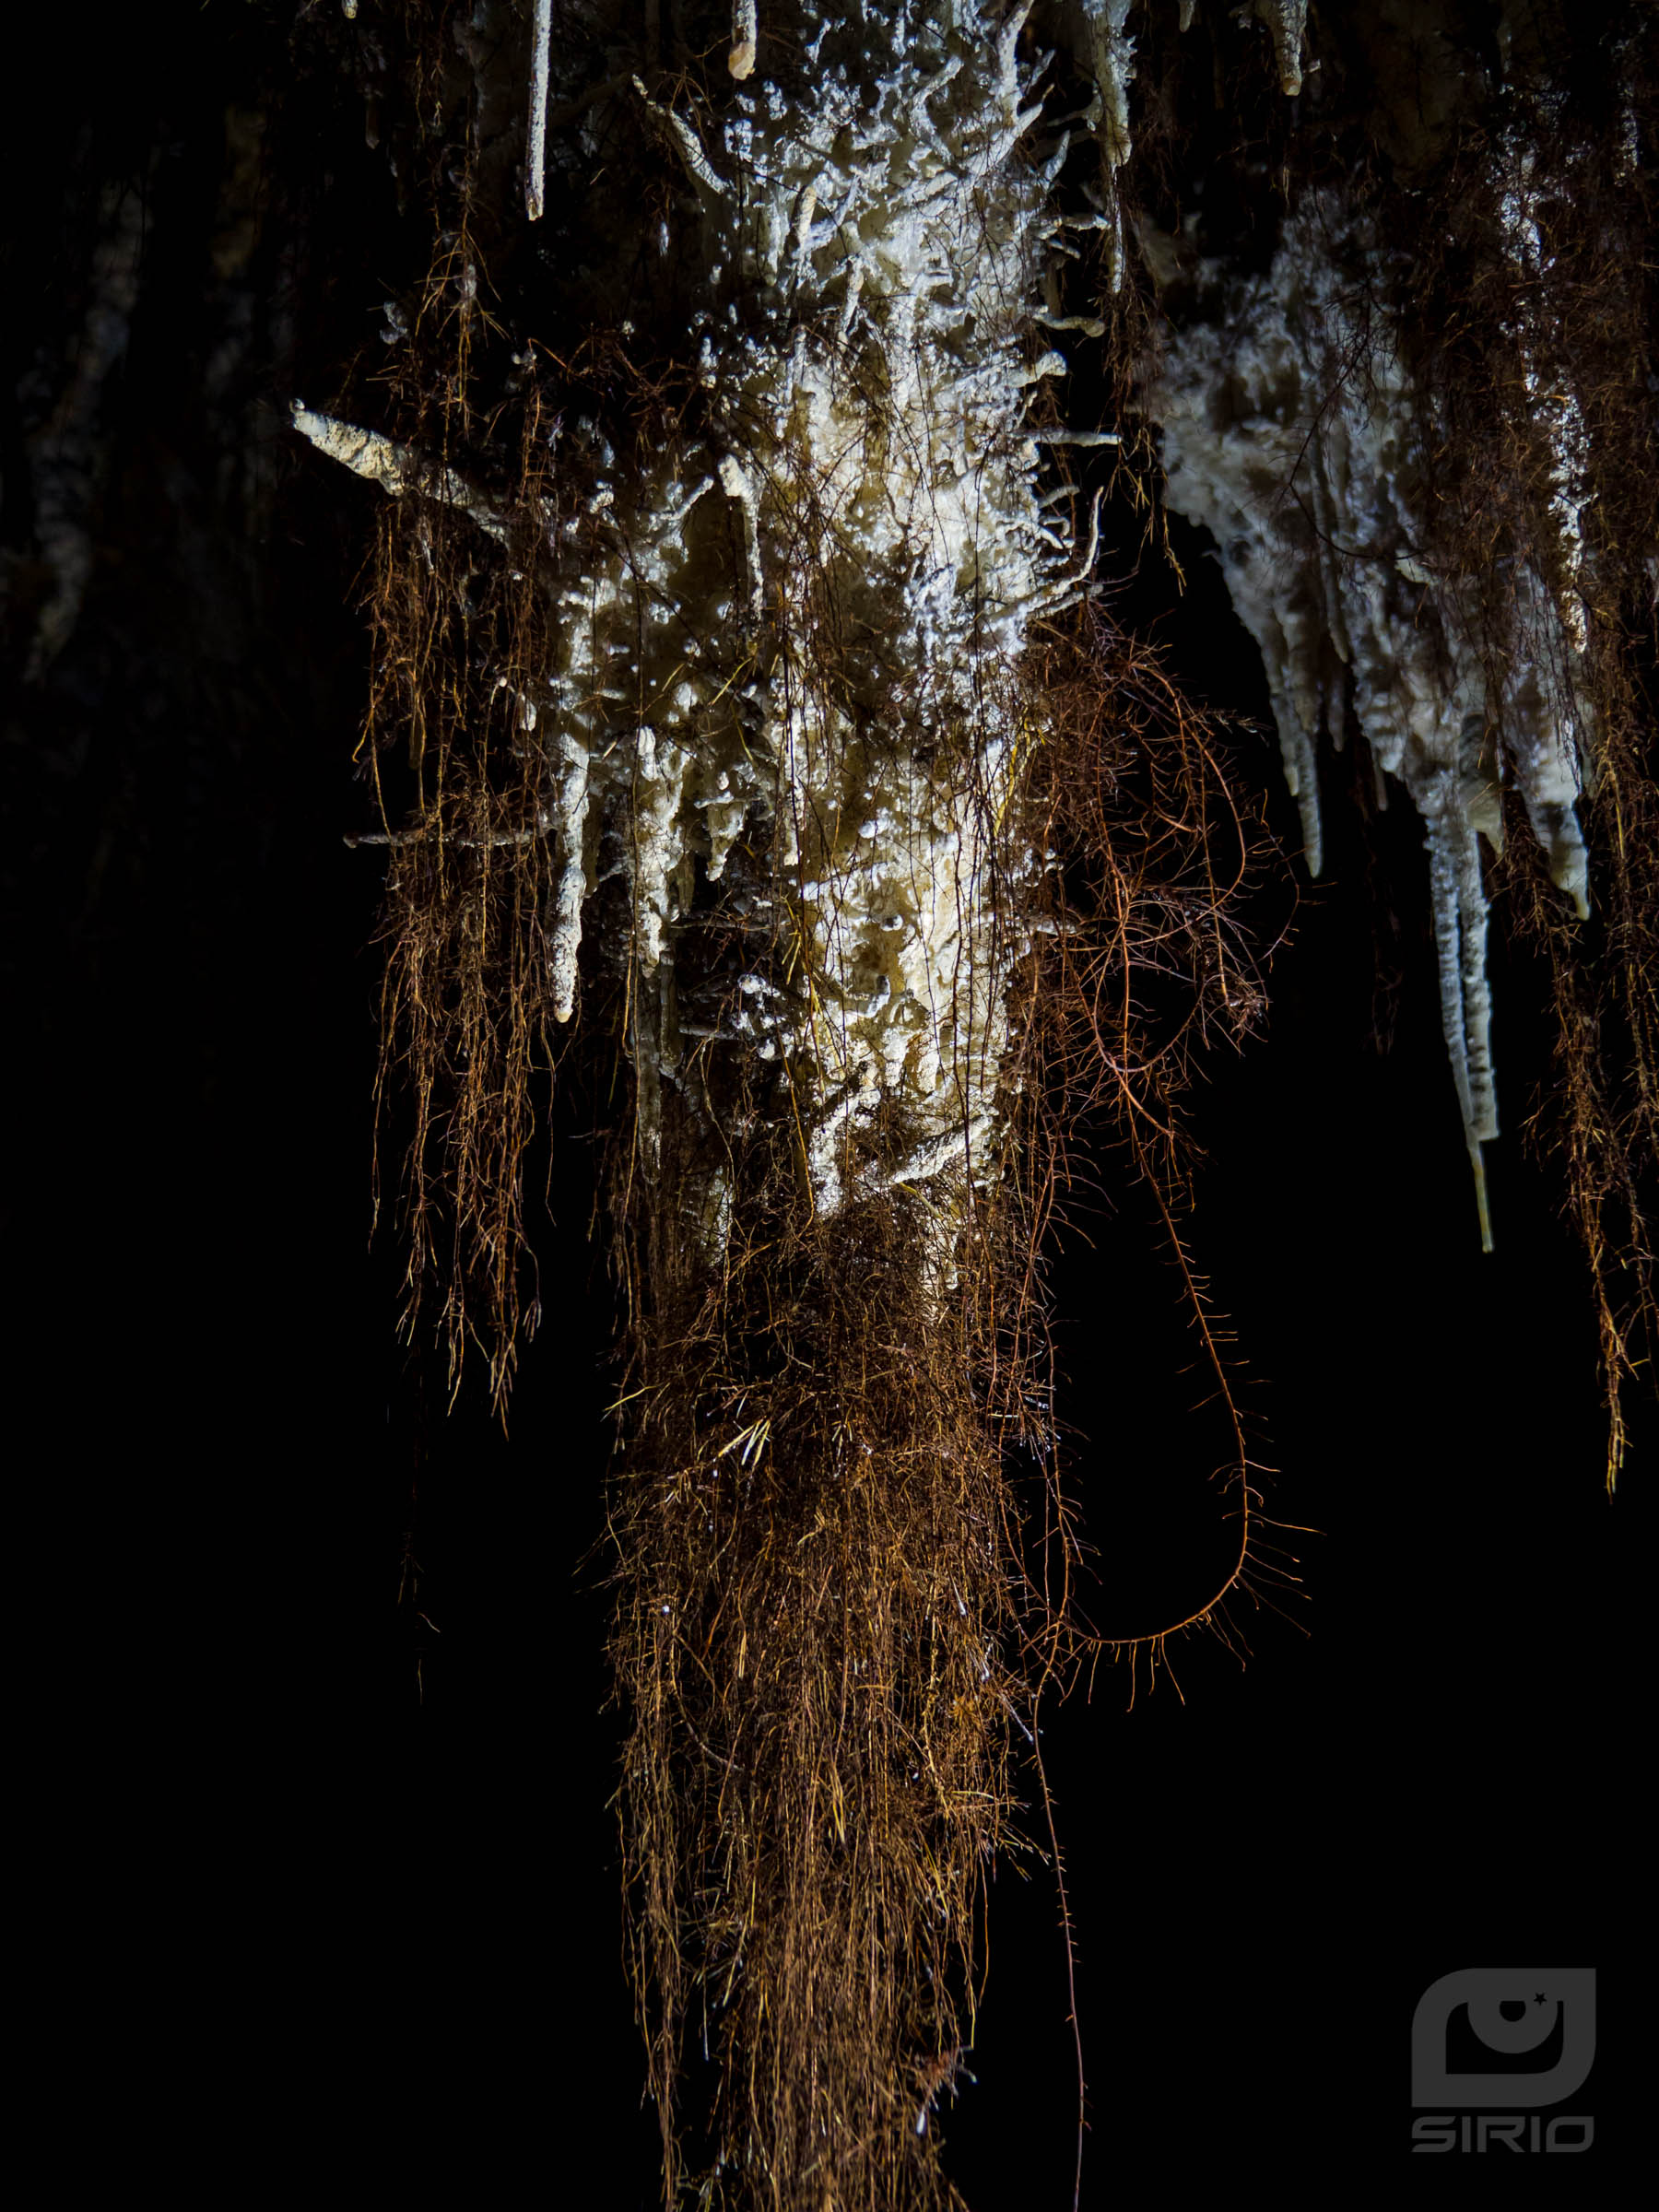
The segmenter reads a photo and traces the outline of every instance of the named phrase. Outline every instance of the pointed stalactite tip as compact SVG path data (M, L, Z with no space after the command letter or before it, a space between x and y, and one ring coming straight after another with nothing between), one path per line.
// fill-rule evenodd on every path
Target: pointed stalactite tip
M734 79L744 80L751 75L756 64L758 46L757 0L734 0L732 15L732 44L728 58L728 71Z

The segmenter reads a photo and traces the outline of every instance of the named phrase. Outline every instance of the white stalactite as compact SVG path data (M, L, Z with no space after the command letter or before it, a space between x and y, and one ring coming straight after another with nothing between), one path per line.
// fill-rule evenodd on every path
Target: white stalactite
M1457 584L1423 564L1430 465L1416 441L1414 400L1387 337L1367 344L1347 304L1352 294L1325 241L1341 231L1340 209L1331 203L1289 219L1270 272L1232 285L1215 315L1172 335L1151 405L1162 427L1171 507L1213 533L1233 605L1263 653L1288 788L1298 799L1310 872L1324 865L1317 757L1322 738L1340 747L1349 703L1379 769L1404 782L1427 828L1445 1038L1488 1234L1479 1147L1498 1131L1485 958L1488 911L1477 838L1501 842L1500 780L1514 776L1558 884L1586 912L1587 860L1574 806L1583 776L1579 725L1561 687L1547 678L1540 660L1571 669L1580 653L1569 599L1558 604L1530 572L1516 579L1514 639L1507 665L1492 682Z
M320 451L369 481L377 483L389 497L399 498L412 490L461 511L496 540L505 542L505 523L499 504L448 468L433 465L409 448L375 432L310 410L297 399L290 408L292 425Z
M758 55L758 19L756 0L734 0L732 14L732 41L728 59L729 75L735 79L745 80L752 75Z
M920 9L870 5L854 34L836 6L807 14L807 89L787 100L770 84L737 89L721 150L635 86L672 137L697 191L709 300L690 333L711 398L711 443L665 450L637 476L603 453L585 517L565 522L551 556L558 642L530 701L558 733L558 775L544 809L557 854L546 935L556 1016L572 1012L583 912L604 873L629 882L639 983L666 972L697 880L727 881L735 849L780 938L776 971L747 978L717 1030L781 1070L820 1214L835 1211L858 1174L859 1137L884 1105L900 1109L914 1137L890 1183L981 1172L994 1137L1006 991L1018 948L1004 936L995 844L1018 752L1017 662L1034 616L1088 590L1097 528L1079 547L1037 505L1041 445L1059 437L1020 427L1037 382L1065 371L1027 336L1041 292L1045 184L1018 154L1040 108L1024 105L1015 44L1023 11L1000 25L971 0ZM388 491L444 499L499 534L504 522L491 501L389 440L297 407L295 423L320 449ZM681 1030L670 991L634 991L641 1113L649 1123L665 1077L695 1092L697 1023ZM723 1207L688 1193L694 1212L717 1222Z
M534 0L531 83L529 100L525 186L526 214L530 222L539 220L543 212L545 189L546 132L549 80L551 0Z
M1282 91L1288 97L1299 97L1302 88L1301 51L1305 33L1308 0L1253 0L1252 14L1265 25L1272 36Z

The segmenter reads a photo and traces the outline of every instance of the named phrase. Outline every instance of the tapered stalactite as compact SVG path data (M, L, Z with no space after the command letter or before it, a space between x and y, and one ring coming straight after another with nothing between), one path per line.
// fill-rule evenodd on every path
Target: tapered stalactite
M1214 533L1233 601L1264 655L1287 782L1300 808L1305 860L1315 877L1324 866L1319 751L1346 743L1349 704L1379 772L1400 781L1425 823L1446 1043L1470 1156L1480 1179L1481 1145L1499 1134L1485 956L1488 909L1477 839L1502 843L1501 776L1514 778L1557 881L1586 912L1587 861L1574 808L1583 769L1571 704L1555 705L1540 659L1563 670L1571 701L1572 637L1538 578L1525 577L1501 676L1490 680L1477 629L1478 608L1425 565L1433 528L1433 466L1417 429L1409 383L1386 331L1360 334L1352 307L1354 279L1333 265L1326 243L1342 212L1329 202L1288 229L1269 275L1236 287L1213 320L1194 320L1170 345L1151 403L1162 424L1171 504ZM1379 257L1361 240L1352 247L1355 267L1378 269ZM1532 711L1523 724L1509 711L1523 692ZM1506 750L1498 738L1507 718L1514 734Z
M875 1174L909 1182L981 1159L992 1133L1013 936L993 910L1008 890L994 847L1018 757L1018 663L1029 625L1086 592L1091 558L1037 504L1038 448L1022 425L1027 401L1060 358L1049 347L1032 367L1023 335L1038 294L1044 186L1018 152L1038 109L1022 107L1013 34L947 7L888 25L885 65L861 49L862 85L839 59L835 18L806 15L795 28L817 79L809 97L740 93L717 156L684 116L643 100L694 187L706 304L693 313L703 429L668 438L642 477L597 439L581 457L589 479L580 510L538 533L555 619L549 660L519 685L524 703L556 733L545 804L561 889L547 926L556 1020L570 1018L583 914L611 840L631 890L629 955L639 978L636 1050L649 1056L648 1098L665 1078L695 1094L708 1041L737 1042L780 1070L818 1210L841 1204L860 1135L883 1110L907 1116L912 1141ZM745 975L711 1030L682 1034L666 971L697 881L720 886L735 846L750 855L746 902L789 947L782 960ZM382 435L296 408L312 442L393 494L434 499L500 539L503 506ZM658 1141L646 1104L645 1158Z
M1439 220L1457 223L1510 300L1494 338L1518 356L1520 385L1495 397L1483 430L1494 448L1488 490L1471 494L1509 518L1487 524L1487 543L1509 541L1495 569L1461 535L1441 458L1463 434L1431 371L1418 368L1423 243L1385 237L1370 203L1326 186L1288 215L1267 272L1243 276L1219 261L1183 267L1171 240L1153 257L1178 297L1179 315L1146 394L1160 427L1170 506L1213 533L1232 602L1263 653L1287 784L1298 801L1309 870L1324 865L1319 757L1358 727L1374 763L1379 800L1397 779L1424 824L1446 1047L1476 1182L1483 1242L1491 1243L1481 1148L1500 1131L1487 962L1488 897L1483 856L1503 851L1506 788L1514 789L1551 877L1583 921L1591 912L1591 872L1579 804L1598 775L1597 689L1627 648L1610 622L1593 649L1588 605L1598 563L1586 522L1601 492L1584 404L1568 301L1585 283L1544 239L1539 217L1559 223L1559 188L1541 189L1542 157L1521 111L1489 140L1482 194ZM1630 222L1634 203L1613 183L1606 218Z
M545 194L547 111L549 81L551 23L550 0L534 0L531 74L527 131L525 196L527 219L537 221L543 213Z

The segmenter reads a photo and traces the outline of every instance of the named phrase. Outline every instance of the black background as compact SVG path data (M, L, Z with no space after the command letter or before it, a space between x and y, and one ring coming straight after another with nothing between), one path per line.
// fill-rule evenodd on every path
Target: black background
M447 1416L438 1371L393 1342L396 1252L368 1243L377 863L341 845L362 804L348 776L367 659L353 593L374 496L288 453L275 412L265 431L285 480L272 536L221 546L208 441L189 405L191 242L157 224L179 271L138 322L116 395L122 467L82 629L41 694L7 693L8 832L14 1480L33 1526L14 1556L29 1630L21 1694L49 1780L41 1833L78 1899L72 2032L134 2090L140 2166L283 2164L327 2143L331 2174L469 2202L538 2192L625 2206L653 2201L653 2129L623 1983L599 1570L611 1308L589 1226L594 1110L573 1086L559 1103L541 1334L526 1360L506 1442L470 1394ZM1090 2120L1083 2202L1102 2205L1126 2166L1164 2178L1341 2179L1408 2155L1408 2021L1429 1982L1474 1957L1571 1954L1602 1970L1602 2060L1572 2108L1594 2112L1601 2162L1634 2127L1637 1691L1652 1551L1651 1418L1609 1502L1586 1282L1520 1129L1548 1069L1542 977L1497 935L1495 1041L1506 1130L1490 1159L1497 1252L1483 1258L1439 1027L1421 839L1402 805L1362 834L1337 761L1327 803L1329 868L1276 961L1266 1039L1213 1062L1194 1098L1196 1253L1234 1325L1282 1519L1304 1582L1280 1616L1237 1611L1250 1664L1200 1639L1131 1712L1124 1671L1046 1714L1046 1761L1070 1883ZM1078 1210L1055 1269L1075 1483L1100 1559L1086 1609L1101 1628L1146 1628L1206 1598L1227 1544L1208 1472L1223 1453L1157 1225L1106 1156L1112 1212ZM1077 2076L1053 1883L1035 1858L994 1879L988 1991L964 2095L939 2122L975 2212L1069 2201ZM206 160L236 57L196 83L135 48L43 103L16 159L46 194L76 104ZM1190 558L1193 591L1161 629L1188 681L1242 716L1265 714L1259 672L1207 563ZM8 249L26 311L50 317L51 271L20 229ZM1295 823L1260 736L1239 747L1289 846ZM419 1605L398 1599L412 1528ZM229 613L201 596L222 562Z

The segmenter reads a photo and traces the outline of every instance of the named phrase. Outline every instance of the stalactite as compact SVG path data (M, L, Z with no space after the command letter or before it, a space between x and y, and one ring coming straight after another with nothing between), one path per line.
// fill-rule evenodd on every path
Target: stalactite
M1309 871L1324 866L1318 757L1322 742L1342 747L1350 710L1380 771L1402 782L1427 827L1441 975L1442 1024L1488 1243L1480 1147L1498 1134L1484 953L1488 909L1476 839L1501 843L1500 781L1515 779L1559 885L1587 912L1587 860L1574 807L1584 771L1579 722L1555 700L1535 663L1541 654L1568 669L1583 657L1570 616L1575 598L1552 598L1535 574L1522 577L1501 677L1492 681L1474 601L1432 568L1433 463L1421 442L1420 411L1376 294L1387 291L1389 261L1364 231L1347 230L1345 266L1332 256L1349 211L1329 197L1289 219L1269 273L1229 283L1171 338L1149 405L1162 426L1171 505L1214 534L1233 604L1263 653L1288 787L1299 801Z
M1015 707L1007 681L1032 618L1088 589L1099 510L1083 549L1037 524L1037 444L1019 430L1026 395L1065 363L1052 347L1031 363L1020 334L1038 295L1042 200L1016 154L1038 111L1023 105L1010 28L994 41L991 76L963 63L978 18L947 11L893 34L892 62L857 98L842 66L825 69L812 105L738 91L717 168L689 121L651 100L698 194L701 255L712 290L737 288L743 318L700 309L693 328L716 428L706 440L666 447L641 482L606 466L570 551L548 546L549 590L566 616L532 693L581 767L582 812L559 811L560 893L549 933L557 1018L568 1018L582 919L574 876L592 810L624 840L635 915L632 953L644 978L665 958L694 858L716 882L745 820L776 823L778 881L801 962L790 992L732 1007L732 1032L787 1068L819 1210L842 1202L854 1135L895 1099L918 1119L905 1180L926 1159L974 1169L992 1130L1006 982L1018 946L994 943L991 822L1006 801ZM500 537L504 520L486 497L388 440L295 407L295 423L318 447L394 494L418 487ZM871 639L830 690L819 642L832 624ZM648 1049L672 1072L687 1059L671 1021ZM701 495L716 478L741 521L737 559L720 508ZM806 52L824 49L834 18L806 16Z
M526 215L530 221L539 220L543 212L545 187L545 151L549 76L551 25L551 0L535 0L527 142L525 189Z

